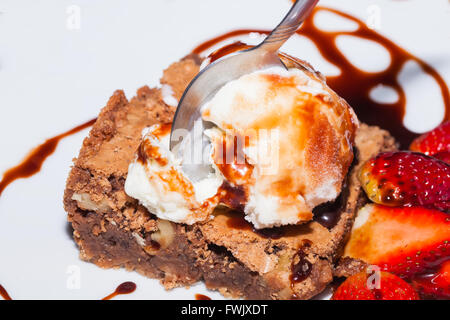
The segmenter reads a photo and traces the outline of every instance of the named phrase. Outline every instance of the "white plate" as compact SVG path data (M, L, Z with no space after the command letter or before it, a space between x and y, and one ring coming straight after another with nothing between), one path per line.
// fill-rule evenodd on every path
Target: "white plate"
M108 0L33 1L1 0L0 5L0 151L0 173L18 163L30 149L48 138L96 116L114 90L122 87L129 98L143 84L156 85L164 67L186 55L196 44L228 30L247 27L268 29L274 27L290 6L289 0L191 0L114 1ZM78 259L78 250L67 230L66 215L62 205L63 193L72 158L78 154L82 140L88 134L86 130L62 141L57 150L44 164L41 172L29 179L19 180L8 187L0 198L0 282L15 299L99 299L113 291L118 284L128 280L137 282L137 291L131 295L119 296L118 299L193 299L196 293L206 294L214 299L221 299L220 294L209 292L200 284L189 289L164 290L158 281L122 270L104 270ZM430 64L450 83L450 7L447 0L421 1L322 0L321 4L339 8L371 23L382 33ZM406 83L408 93L412 93L410 110L414 110L407 125L419 131L429 130L440 121L442 101L433 82L419 74ZM314 47L299 39L291 39L284 48L287 52L311 61L314 66L325 73L333 72L333 68L321 59ZM361 63L371 67L382 64L386 56L367 49L361 43L352 46L355 53L366 52ZM342 22L329 18L321 21L329 28L338 28ZM79 276L79 287L73 285L75 276Z

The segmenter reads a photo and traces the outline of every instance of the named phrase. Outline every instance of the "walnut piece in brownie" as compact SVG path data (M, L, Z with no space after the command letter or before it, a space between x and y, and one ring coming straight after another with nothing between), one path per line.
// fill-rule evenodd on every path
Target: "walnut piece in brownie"
M156 123L170 123L174 114L174 107L165 104L160 89L145 87L138 90L136 97L128 101L122 91L116 91L101 112L89 135L85 140L68 178L64 198L64 204L74 231L74 238L80 249L80 258L104 268L124 267L129 270L134 270L148 277L160 279L163 285L168 289L179 286L187 286L203 280L208 288L218 290L226 296L254 299L308 299L318 294L332 281L335 261L340 257L340 251L353 222L357 209L367 202L357 178L357 172L363 162L381 151L396 149L395 141L386 131L362 124L355 139L357 157L349 174L338 206L334 206L336 218L333 224L324 226L316 220L303 225L282 227L275 230L254 231L245 221L236 225L235 221L243 216L228 210L216 210L214 219L205 223L199 223L189 226L158 219L125 193L124 186L128 167L140 142L142 129ZM164 73L160 83L170 86L175 98L179 99L186 86L198 71L201 58L191 55L171 65ZM302 274L296 276L297 270L303 270Z

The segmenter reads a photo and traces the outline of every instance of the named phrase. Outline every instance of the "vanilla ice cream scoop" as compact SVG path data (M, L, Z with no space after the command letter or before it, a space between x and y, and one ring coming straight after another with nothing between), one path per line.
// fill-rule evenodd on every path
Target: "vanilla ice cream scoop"
M136 199L151 212L160 218L175 222L191 224L208 219L213 210L218 205L218 188L222 185L223 179L219 173L213 173L203 180L194 183L182 172L180 160L175 158L169 150L170 124L161 125L157 124L144 130L142 141L138 149L135 159L129 166L127 178L125 184L125 192L130 196Z
M212 172L207 178L192 183L183 171L182 160L176 158L168 149L167 135L159 134L161 127L153 127L145 133L135 161L130 165L125 190L128 195L137 199L153 213L161 218L189 224L211 218L214 207L221 204L243 211L247 220L257 228L265 228L284 225L303 223L312 219L314 206L337 199L353 157L352 145L358 122L354 113L347 103L329 88L322 78L301 64L291 60L293 67L287 70L281 67L275 67L251 73L229 82L218 91L201 109L202 119L211 125L204 133L211 142L211 149L206 156Z
M353 158L352 141L357 120L351 108L319 79L298 68L287 69L276 67L248 74L228 83L202 108L202 118L211 122L219 129L206 132L211 137L215 156L214 161L226 179L232 186L242 188L247 196L244 211L247 219L257 228L263 228L304 222L312 219L312 209L322 203L332 201L339 195L343 181ZM223 153L232 153L227 155L228 162ZM244 167L246 175L242 175Z

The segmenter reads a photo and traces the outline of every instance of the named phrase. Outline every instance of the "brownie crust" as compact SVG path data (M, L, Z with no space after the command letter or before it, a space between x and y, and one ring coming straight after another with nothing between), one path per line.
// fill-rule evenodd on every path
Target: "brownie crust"
M137 271L147 277L159 279L167 289L179 286L188 286L203 280L208 288L218 290L225 296L252 299L309 299L321 292L332 280L336 264L358 208L367 202L357 178L357 173L362 163L379 152L397 148L394 139L384 130L362 124L356 136L357 159L349 174L345 194L337 223L330 229L315 221L299 226L286 227L282 236L278 238L265 237L255 232L250 228L238 229L230 227L228 222L235 213L218 209L214 220L189 226L158 219L124 192L124 188L128 167L140 142L142 129L156 123L168 123L172 121L175 108L165 104L161 89L144 86L129 102L122 91L116 91L101 112L89 135L85 140L68 178L64 198L64 204L74 231L74 238L80 249L80 258L104 268L124 268ZM171 87L175 99L179 100L186 86L198 72L201 59L191 54L164 71L161 84ZM300 251L311 267L305 280L292 282L292 268Z

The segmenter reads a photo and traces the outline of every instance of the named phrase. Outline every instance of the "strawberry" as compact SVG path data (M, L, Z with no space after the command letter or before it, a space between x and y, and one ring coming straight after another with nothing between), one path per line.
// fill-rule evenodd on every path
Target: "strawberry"
M361 272L346 279L333 294L332 300L419 300L418 294L415 291L409 284L400 278L392 274L385 272L378 272L379 287L375 286L376 282L372 280L377 274L371 276L365 272Z
M437 159L438 159L447 163L448 164L450 164L450 151L443 151L438 153L437 153L432 156Z
M415 275L424 273L428 270L433 269L442 262L450 259L450 216L444 212L417 207L404 207L394 208L373 204L369 204L359 210L350 238L345 248L344 255L365 261L370 264L379 266L381 270L393 273L403 278L411 279Z
M450 211L450 165L444 162L420 153L405 151L382 153L365 163L361 169L359 178L369 198L374 202L389 206L422 206L428 208L435 208L442 211Z
M419 293L425 297L438 298L446 299L450 299L450 259L441 265L437 271L437 272L425 274L414 278L412 282L414 286Z
M446 151L450 151L450 121L447 121L431 131L422 135L414 140L410 146L410 150L423 153L427 155L433 155L440 152Z

